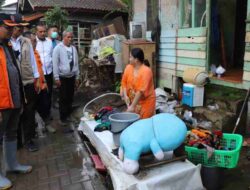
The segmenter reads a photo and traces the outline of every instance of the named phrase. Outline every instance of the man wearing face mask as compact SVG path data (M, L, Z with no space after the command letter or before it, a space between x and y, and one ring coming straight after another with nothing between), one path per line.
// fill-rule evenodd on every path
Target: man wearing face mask
M74 88L78 86L79 84L79 75L78 54L76 49L72 44L73 40L73 36L72 32L64 31L63 34L63 42L57 45L53 52L53 71L54 77L56 84L60 91L59 98L59 104L60 120L62 125L66 125L70 123L71 121L70 116L71 112L74 93Z
M58 40L58 30L57 26L50 26L48 30L48 38L52 40L53 50L56 46L57 45L61 42Z

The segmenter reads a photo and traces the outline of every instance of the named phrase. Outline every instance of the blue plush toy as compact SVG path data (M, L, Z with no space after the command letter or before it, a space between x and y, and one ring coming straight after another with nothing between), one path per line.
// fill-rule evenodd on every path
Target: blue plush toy
M139 120L131 125L122 132L120 139L119 158L124 161L123 163L123 167L126 173L133 174L137 172L139 168L139 164L138 162L139 158L142 153L147 153L151 150L154 155L158 160L162 160L164 157L164 152L173 150L179 147L184 141L186 136L187 130L185 123L180 119L176 116L172 114L163 113L153 116L152 118Z

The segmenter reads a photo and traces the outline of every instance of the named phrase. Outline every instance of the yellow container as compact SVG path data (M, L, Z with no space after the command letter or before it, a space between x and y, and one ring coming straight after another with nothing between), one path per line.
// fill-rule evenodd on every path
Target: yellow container
M197 68L189 68L185 70L184 71L183 75L183 79L186 83L190 83L198 86L204 86L207 82L208 77L208 73Z

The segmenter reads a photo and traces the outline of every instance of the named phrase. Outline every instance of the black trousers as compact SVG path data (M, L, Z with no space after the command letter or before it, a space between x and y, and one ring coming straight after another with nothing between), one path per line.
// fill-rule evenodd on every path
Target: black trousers
M31 141L35 134L36 123L35 120L35 111L37 99L37 94L34 87L34 84L29 84L25 86L24 87L25 95L27 102L24 106L23 112L20 119L21 119L21 122L20 122L22 129L25 143L26 142Z
M50 115L52 100L53 82L53 73L52 73L48 75L45 75L46 83L47 81L48 90L42 90L38 96L37 104L36 108L38 112L44 121L47 121L49 119Z
M75 83L75 76L74 76L70 78L60 77L60 79L61 85L59 91L59 107L60 117L61 121L65 121L70 115L72 111L72 106L74 93Z
M21 109L19 108L17 109L11 109L1 110L2 116L2 120L3 118L1 125L4 139L7 141L15 141L17 138L17 132L20 116Z

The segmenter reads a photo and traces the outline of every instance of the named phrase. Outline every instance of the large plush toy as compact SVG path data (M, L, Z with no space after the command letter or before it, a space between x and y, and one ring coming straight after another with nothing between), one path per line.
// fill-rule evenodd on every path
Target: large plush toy
M187 130L185 123L175 115L164 113L153 116L152 118L139 120L131 125L122 132L120 139L119 157L123 162L123 168L125 172L129 174L133 174L137 172L139 168L139 164L138 162L139 158L142 153L147 153L151 150L154 155L158 160L162 160L164 157L164 152L173 150L179 147L184 141L186 136Z

